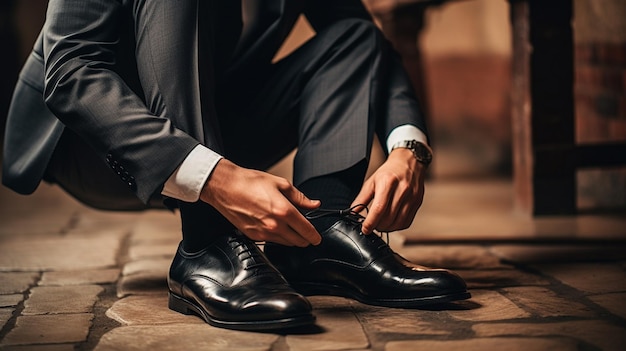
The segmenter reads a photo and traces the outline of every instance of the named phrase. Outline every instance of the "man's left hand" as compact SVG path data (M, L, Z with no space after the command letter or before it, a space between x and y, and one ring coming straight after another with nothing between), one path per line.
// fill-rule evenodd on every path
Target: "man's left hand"
M369 210L362 225L362 232L369 235L374 229L385 232L405 229L409 227L422 203L424 194L424 179L426 166L417 161L410 150L402 148L395 148L389 155L387 159L365 182L360 192L353 202L352 206L361 204L368 205Z

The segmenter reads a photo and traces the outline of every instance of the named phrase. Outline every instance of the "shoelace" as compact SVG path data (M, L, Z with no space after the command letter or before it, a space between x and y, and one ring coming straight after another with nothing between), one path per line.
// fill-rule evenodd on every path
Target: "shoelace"
M247 265L243 268L246 270L256 267L267 266L267 264L261 256L257 250L252 250L244 238L238 236L236 237L229 238L228 242L233 248L235 250L241 247L242 248L237 254L240 260Z
M361 230L362 222L366 219L356 210L364 210L368 213L368 206L361 204L356 205L346 209L333 210L331 209L316 209L308 212L304 214L305 218L309 219L309 220L323 217L334 216L341 217L346 220L354 224L354 228L359 230L360 235L364 235ZM375 233L382 239L384 234L386 237L386 244L389 245L389 232L379 232L381 233L372 232Z

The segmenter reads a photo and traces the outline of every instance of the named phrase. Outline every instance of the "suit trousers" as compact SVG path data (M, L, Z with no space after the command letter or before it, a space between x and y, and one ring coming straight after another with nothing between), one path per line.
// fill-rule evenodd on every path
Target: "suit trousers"
M235 72L228 72L221 83L216 106L223 138L223 152L226 157L242 166L257 169L266 169L297 147L297 151L294 163L294 184L298 185L307 179L343 170L369 157L378 118L379 120L385 100L378 88L384 79L384 61L379 47L385 43L373 23L361 20L345 20L327 28L281 61L253 67Z

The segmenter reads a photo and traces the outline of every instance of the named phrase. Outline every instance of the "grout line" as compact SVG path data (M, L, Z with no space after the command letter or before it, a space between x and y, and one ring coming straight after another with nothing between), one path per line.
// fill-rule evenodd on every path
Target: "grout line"
M27 289L21 292L23 298L15 307L11 316L8 320L0 329L0 346L2 341L14 328L17 322L17 318L22 316L21 314L25 308L25 304L26 300L30 297L30 293L32 288L37 287L43 276L43 272L39 271L37 276L32 284L29 284Z

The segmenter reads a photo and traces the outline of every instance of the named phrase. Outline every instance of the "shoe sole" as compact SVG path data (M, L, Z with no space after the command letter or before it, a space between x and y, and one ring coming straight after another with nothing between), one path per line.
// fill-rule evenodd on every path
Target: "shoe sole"
M197 315L210 325L217 327L229 329L251 331L256 331L276 329L285 329L306 326L314 324L316 318L312 315L304 315L281 319L258 321L225 321L217 319L211 316L194 303L169 291L168 307L172 310L187 315Z
M300 283L291 283L292 287L298 292L306 296L326 295L343 297L353 299L365 304L385 307L400 308L413 308L439 304L467 299L471 298L471 294L466 291L447 294L414 298L390 299L381 299L371 298L355 292L347 290L341 287L337 286L322 284Z

